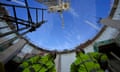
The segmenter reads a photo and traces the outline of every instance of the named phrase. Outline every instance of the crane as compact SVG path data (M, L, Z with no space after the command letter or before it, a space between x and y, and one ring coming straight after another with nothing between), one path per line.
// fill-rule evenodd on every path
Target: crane
M60 14L60 17L62 22L62 26L64 29L64 19L63 12L69 9L70 7L70 0L35 0L47 6L48 8L48 12L51 13L56 13Z

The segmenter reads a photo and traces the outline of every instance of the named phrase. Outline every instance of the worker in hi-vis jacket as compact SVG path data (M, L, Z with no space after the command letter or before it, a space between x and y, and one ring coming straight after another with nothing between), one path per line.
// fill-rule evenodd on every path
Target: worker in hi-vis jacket
M56 53L52 52L54 53L49 53L43 56L37 55L32 57L25 61L19 66L19 70L17 71L22 72L56 72L54 60L56 57Z
M85 54L86 53L82 50L84 49L76 49L76 59L71 65L71 72L105 72L105 71L107 68L108 63L107 62L108 58L105 54L97 52L92 52Z

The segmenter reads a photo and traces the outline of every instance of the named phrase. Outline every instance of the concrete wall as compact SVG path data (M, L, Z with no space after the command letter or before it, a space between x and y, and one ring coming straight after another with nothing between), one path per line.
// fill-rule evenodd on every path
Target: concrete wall
M90 45L89 46L85 48L85 52L93 52L94 51L93 48L94 43L97 42L111 39L116 37L119 33L120 32L116 29L109 27L105 30L107 31L103 31L105 32L96 40Z
M115 20L120 20L120 0L119 0L118 7L117 5L117 10L116 10L114 15L112 19Z
M94 50L93 49L93 45L94 43L99 41L107 40L113 38L115 38L119 32L118 30L110 27L108 27L104 33L96 40L94 41L96 42L93 42L93 43L84 49L86 53L89 52L93 52ZM71 53L69 54L65 54L61 55L61 72L70 72L70 67L71 63L75 60L75 53Z
M120 47L120 33L119 33L115 40L118 46Z
M75 52L67 54L62 54L61 57L61 72L70 72L70 67L71 63L75 60Z

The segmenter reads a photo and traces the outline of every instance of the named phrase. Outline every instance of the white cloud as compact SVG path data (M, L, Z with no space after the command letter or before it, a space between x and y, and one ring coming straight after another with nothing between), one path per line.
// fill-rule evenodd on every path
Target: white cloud
M100 30L100 28L96 26L96 25L91 22L87 20L85 22L95 29L98 30Z
M78 13L72 8L69 9L69 10L72 15L76 17L79 17Z
M66 41L69 41L71 44L73 41L71 37L73 36L71 35L72 36L68 35L63 36L66 37L64 38L68 40Z
M78 34L77 39L80 40L81 38L80 34L79 36Z
M25 6L25 3L17 0L12 0L12 2L15 2L21 5Z
M72 47L71 46L71 44L67 41L61 46L65 49Z
M67 40L72 43L74 41L70 38L67 39Z

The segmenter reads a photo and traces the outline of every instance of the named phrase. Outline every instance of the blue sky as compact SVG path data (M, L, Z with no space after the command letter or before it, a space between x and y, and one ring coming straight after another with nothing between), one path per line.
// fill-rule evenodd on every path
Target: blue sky
M59 14L57 13L51 13L45 12L45 20L48 20L48 22L41 26L37 31L27 34L27 37L35 44L45 49L52 50L56 49L57 50L61 51L65 49L69 49L69 50L74 48L84 42L91 39L100 31L103 26L102 24L98 23L97 22L99 17L100 17L104 18L108 16L110 12L111 6L114 0L71 0L70 7L70 9L68 10L63 12L63 14L65 25L63 29L62 26L62 22ZM25 9L21 9L19 8L17 12L18 17L21 18L27 19L26 12L26 10ZM41 4L36 2L33 0L28 0L29 4L29 6L36 7L42 7L46 8L45 6ZM34 21L35 19L35 11L31 11L31 14ZM1 2L9 3L6 0L2 0ZM9 10L11 15L12 15L12 12L9 7L8 10ZM41 15L39 12L39 20L41 19ZM11 2L11 4L15 4L17 3ZM18 0L21 1L25 1L23 0Z

